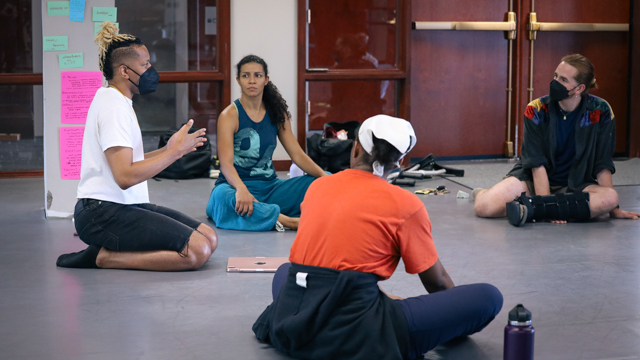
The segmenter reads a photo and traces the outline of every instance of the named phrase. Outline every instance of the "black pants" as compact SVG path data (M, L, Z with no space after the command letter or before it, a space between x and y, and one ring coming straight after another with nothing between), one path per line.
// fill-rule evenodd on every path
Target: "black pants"
M171 209L149 203L128 205L93 199L79 199L75 207L74 216L76 230L81 240L89 245L94 245L117 251L142 251L171 250L182 253L185 249L191 234L197 229L201 222L179 212Z
M492 285L483 283L458 286L431 294L418 296L396 301L404 311L409 329L410 339L409 358L422 358L423 354L439 345L457 337L469 335L478 332L487 326L501 310L503 302L503 297L499 290ZM272 294L274 301L285 283L291 263L285 263L279 267L274 276L272 283Z

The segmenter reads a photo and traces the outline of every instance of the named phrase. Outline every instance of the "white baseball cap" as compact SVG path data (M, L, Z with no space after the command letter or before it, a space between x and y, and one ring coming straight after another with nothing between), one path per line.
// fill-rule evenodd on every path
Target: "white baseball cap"
M414 130L409 122L403 119L381 114L369 118L363 122L358 131L358 140L367 153L371 154L373 147L373 134L377 139L382 139L388 142L392 145L402 154L400 160L416 145L416 136ZM384 169L378 162L374 162L374 174L381 176Z

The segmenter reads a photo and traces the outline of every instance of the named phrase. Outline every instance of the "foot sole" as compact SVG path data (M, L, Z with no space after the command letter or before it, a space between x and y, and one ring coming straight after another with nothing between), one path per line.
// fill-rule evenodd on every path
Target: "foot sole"
M527 208L516 201L506 203L506 207L507 217L510 224L514 226L519 227L525 224L527 217L527 212L528 212Z

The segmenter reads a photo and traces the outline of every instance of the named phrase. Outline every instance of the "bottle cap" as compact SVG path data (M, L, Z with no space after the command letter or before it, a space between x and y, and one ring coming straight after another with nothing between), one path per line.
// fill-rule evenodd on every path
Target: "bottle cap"
M518 304L517 306L512 309L509 313L508 318L510 323L514 322L526 324L526 323L531 324L532 316L531 312L525 308L522 304Z

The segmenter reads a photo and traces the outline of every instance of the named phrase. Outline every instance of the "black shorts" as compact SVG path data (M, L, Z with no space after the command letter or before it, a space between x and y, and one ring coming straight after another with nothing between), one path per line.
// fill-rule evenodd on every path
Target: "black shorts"
M82 241L89 245L94 245L117 251L145 251L170 250L182 253L186 250L190 236L199 226L201 222L179 212L168 208L147 203L128 205L93 199L79 199L75 207L74 215L76 231Z

